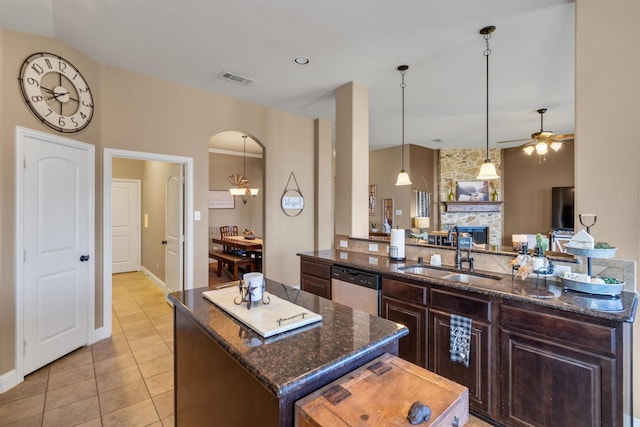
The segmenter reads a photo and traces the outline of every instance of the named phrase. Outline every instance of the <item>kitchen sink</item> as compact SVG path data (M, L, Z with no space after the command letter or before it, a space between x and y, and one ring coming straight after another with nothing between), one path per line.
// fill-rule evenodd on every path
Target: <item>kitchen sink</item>
M454 281L462 283L467 283L471 285L490 285L500 280L495 278L461 273L456 273L452 274L447 274L441 277L442 279Z
M440 278L445 275L449 274L449 271L445 270L441 270L433 268L421 266L408 266L400 269L406 273L424 276Z
M461 283L466 283L472 285L490 285L500 280L501 278L481 276L481 275L452 272L449 270L441 269L419 265L409 265L399 269L405 273L441 279L453 281Z

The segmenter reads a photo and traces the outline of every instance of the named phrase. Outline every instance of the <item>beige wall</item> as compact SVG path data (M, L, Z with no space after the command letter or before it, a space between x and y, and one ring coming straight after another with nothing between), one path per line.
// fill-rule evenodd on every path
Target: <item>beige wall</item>
M131 179L142 180L143 174L143 165L144 161L132 159L114 158L112 161L112 177L120 179Z
M314 189L314 124L313 120L150 78L99 64L55 39L7 31L0 31L1 122L0 137L2 143L1 194L2 216L0 256L2 279L0 286L0 375L15 368L14 247L15 125L50 132L35 118L22 101L17 81L17 74L24 59L33 52L50 51L64 56L83 72L94 94L96 109L92 123L82 132L70 138L96 145L96 245L94 257L96 261L96 327L102 326L102 178L103 148L109 148L190 157L194 159L194 211L208 212L209 167L208 142L212 136L223 130L240 129L254 136L264 145L266 178L262 192L265 199L265 273L274 280L295 285L299 283L299 271L296 253L313 249ZM202 221L194 222L194 286L205 286L208 281L208 215L204 214ZM286 217L280 208L280 197L291 172L294 172L305 199L305 210L295 218Z
M605 1L599 0L576 0L576 131L575 157L576 213L598 213L597 225L591 230L597 240L609 242L618 247L617 257L638 262L640 258L640 52L638 45L640 27L636 21L640 13L640 3L636 0ZM640 382L640 328L637 316L634 331L634 413L637 419L640 413L640 393L636 393Z
M525 234L548 233L551 229L551 188L561 186L574 186L574 143L565 143L558 152L550 152L546 157L546 161L540 162L537 155L528 156L521 148L515 148L503 150L504 216L504 231L502 244L506 246L512 246L511 238L512 234ZM577 230L581 227L576 222Z

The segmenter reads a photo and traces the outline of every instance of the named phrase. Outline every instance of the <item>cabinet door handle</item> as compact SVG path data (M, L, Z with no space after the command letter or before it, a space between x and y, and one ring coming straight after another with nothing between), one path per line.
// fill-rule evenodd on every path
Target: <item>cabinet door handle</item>
M160 243L163 245L167 245L168 241L167 243L167 240L164 240Z

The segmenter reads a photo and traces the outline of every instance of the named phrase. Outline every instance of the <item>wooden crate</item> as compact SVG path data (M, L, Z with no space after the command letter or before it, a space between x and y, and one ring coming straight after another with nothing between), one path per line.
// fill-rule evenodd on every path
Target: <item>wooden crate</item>
M297 401L295 405L295 427L344 426L412 426L406 418L412 402L419 401L431 407L431 419L418 425L422 427L464 426L469 420L468 393L467 388L395 356L385 354L340 378L324 387Z

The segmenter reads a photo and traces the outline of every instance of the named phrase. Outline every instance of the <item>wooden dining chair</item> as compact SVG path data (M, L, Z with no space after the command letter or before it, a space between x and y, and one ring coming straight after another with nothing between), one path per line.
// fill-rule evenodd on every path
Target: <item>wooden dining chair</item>
M220 232L221 238L227 237L230 236L238 236L238 227L235 225L227 225L225 226L220 226ZM223 246L223 252L237 253L237 250L235 248L228 246Z
M238 236L238 227L235 225L229 225L225 226L220 226L220 234L222 238L230 236Z

